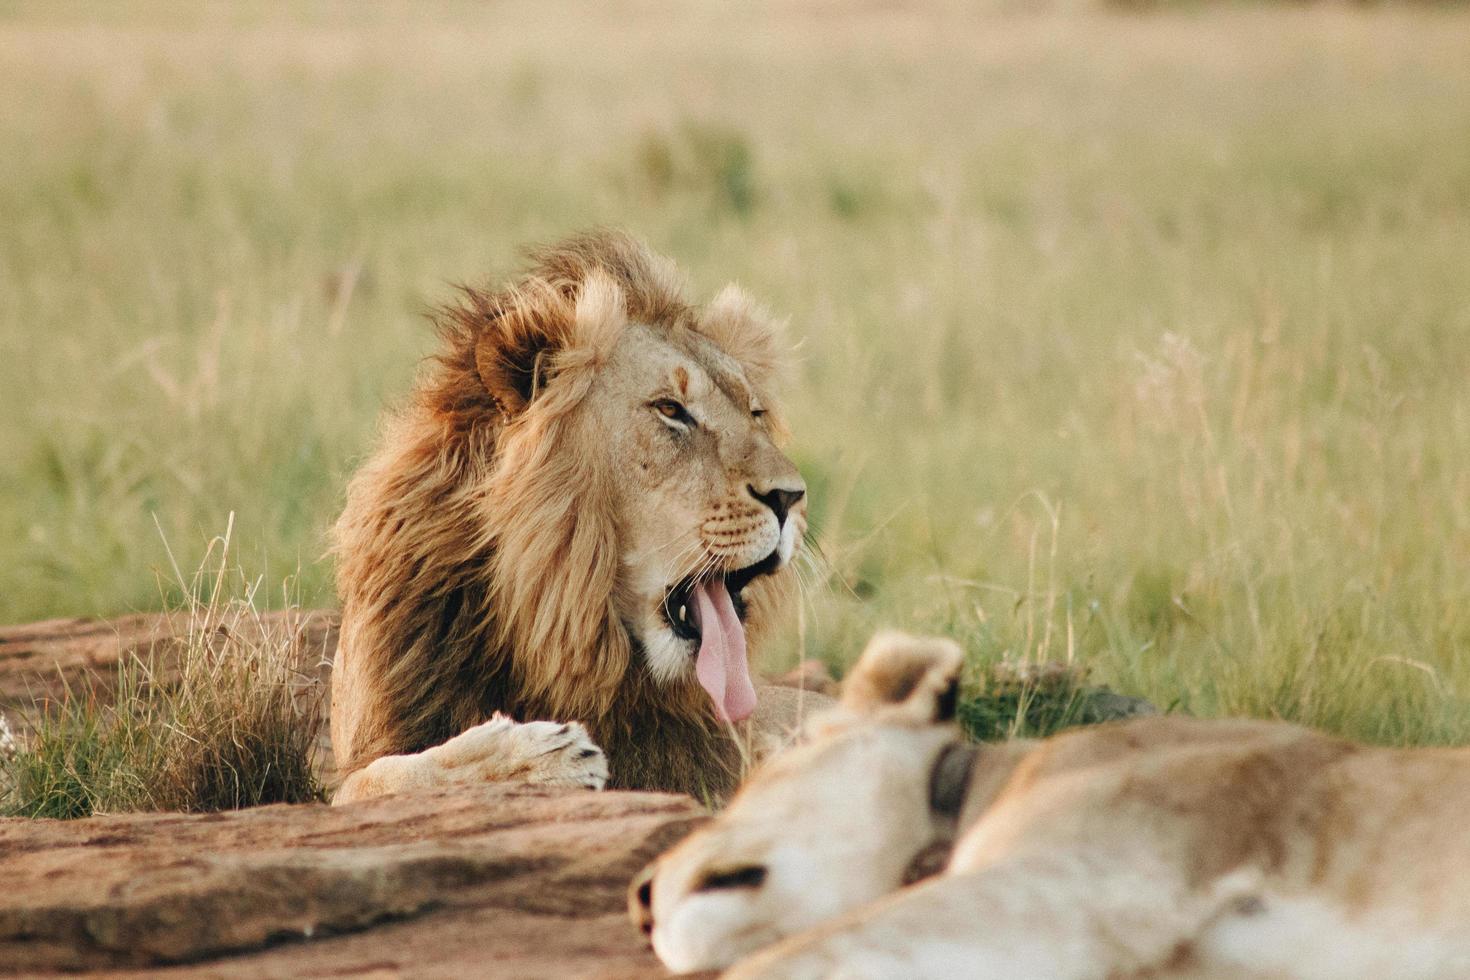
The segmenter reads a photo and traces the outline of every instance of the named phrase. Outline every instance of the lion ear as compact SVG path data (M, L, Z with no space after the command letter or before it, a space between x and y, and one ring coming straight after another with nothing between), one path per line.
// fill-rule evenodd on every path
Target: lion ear
M724 351L764 379L773 380L786 358L787 352L783 343L783 322L775 320L737 284L731 283L723 288L706 307L700 319L699 330Z
M555 350L550 335L516 331L513 336L507 336L509 331L494 329L501 323L497 320L492 326L482 331L475 345L475 366L480 379L487 391L506 415L516 415L527 406L546 380L542 371L546 355Z
M597 267L586 274L572 295L547 281L532 279L511 293L486 304L474 350L475 368L483 385L507 415L518 414L538 396L556 372L588 361L596 362L605 357L626 321L624 292L608 274Z
M959 675L964 661L960 646L949 640L933 637L916 637L896 631L883 631L874 636L844 683L841 706L854 715L878 717L884 720L922 724L946 722L954 718L957 706Z

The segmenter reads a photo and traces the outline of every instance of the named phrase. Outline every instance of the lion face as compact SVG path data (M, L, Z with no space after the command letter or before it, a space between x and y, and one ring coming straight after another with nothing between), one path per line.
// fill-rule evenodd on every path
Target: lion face
M948 719L961 654L951 643L889 633L876 636L848 680L841 706L812 722L809 742L788 749L754 774L717 819L650 864L632 885L629 901L632 918L649 935L660 960L677 973L723 968L750 953L897 890L937 832L929 804L933 774L938 761L961 736Z
M755 707L755 696L746 659L746 618L753 612L744 591L755 580L781 573L796 553L805 530L805 485L793 464L776 445L772 409L744 366L696 330L668 332L630 323L585 400L586 422L616 478L612 486L620 552L620 585L615 598L617 614L641 650L649 673L660 683L695 676L724 720L743 720Z

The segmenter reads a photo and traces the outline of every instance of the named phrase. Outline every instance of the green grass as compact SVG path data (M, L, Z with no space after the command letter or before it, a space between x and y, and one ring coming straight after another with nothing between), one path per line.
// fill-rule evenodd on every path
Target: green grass
M431 338L420 314L458 280L480 281L511 266L518 246L599 222L626 226L682 261L704 294L733 277L790 317L803 357L789 401L829 568L771 660L778 667L803 651L842 666L878 624L939 631L964 641L977 662L1073 660L1096 682L1197 713L1281 716L1387 743L1470 742L1470 41L1470 10L1212 7L1144 15L935 2L840 11L831 5L471 4L0 4L0 342L0 622L156 607L157 520L189 568L235 511L242 562L271 581L297 572L304 604L332 603L323 536L383 404L402 393Z

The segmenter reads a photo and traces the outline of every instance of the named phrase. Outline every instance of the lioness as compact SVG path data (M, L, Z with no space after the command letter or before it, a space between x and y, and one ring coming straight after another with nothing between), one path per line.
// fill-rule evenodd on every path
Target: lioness
M629 908L664 962L677 972L736 965L731 978L893 977L1122 978L1470 978L1470 750L1368 748L1283 723L1150 718L1070 731L1040 742L974 745L952 723L960 652L949 642L886 634L875 638L855 668L837 711L813 721L813 739L774 758L748 782L717 820L658 859L632 885ZM909 887L937 863L944 872Z
M741 763L730 724L751 718L760 734L788 726L799 697L786 689L757 694L747 655L795 582L789 570L805 530L805 484L778 444L785 432L776 401L777 374L787 356L771 321L735 286L726 287L702 310L688 303L673 265L624 234L599 231L535 251L527 273L494 293L469 289L437 318L443 341L407 404L389 419L377 450L355 476L335 532L343 626L332 677L331 739L345 780L334 801L461 781L522 779L549 784L659 788L718 798L732 787Z

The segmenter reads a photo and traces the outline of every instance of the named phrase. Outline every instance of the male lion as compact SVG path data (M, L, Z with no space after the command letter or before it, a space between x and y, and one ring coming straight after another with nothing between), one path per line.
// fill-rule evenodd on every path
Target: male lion
M1086 980L1201 977L1288 980L1465 979L1470 972L1470 750L1367 748L1284 723L1155 717L1075 730L1039 742L974 745L951 723L960 653L952 643L887 634L875 639L855 669L836 712L813 721L813 741L789 750L755 773L716 821L655 861L630 888L630 910L665 963L679 972L736 965L729 978L1036 978Z
M719 798L736 781L741 757L729 723L749 718L765 734L787 723L795 692L755 693L746 654L793 584L789 565L805 530L805 486L777 444L784 434L773 391L784 353L770 321L733 285L700 310L686 302L674 266L624 234L599 231L535 251L525 276L493 293L470 289L438 318L443 341L407 405L389 420L378 449L353 479L335 533L343 627L332 678L331 738L345 780L334 801L460 781L520 779L552 784L666 789Z

